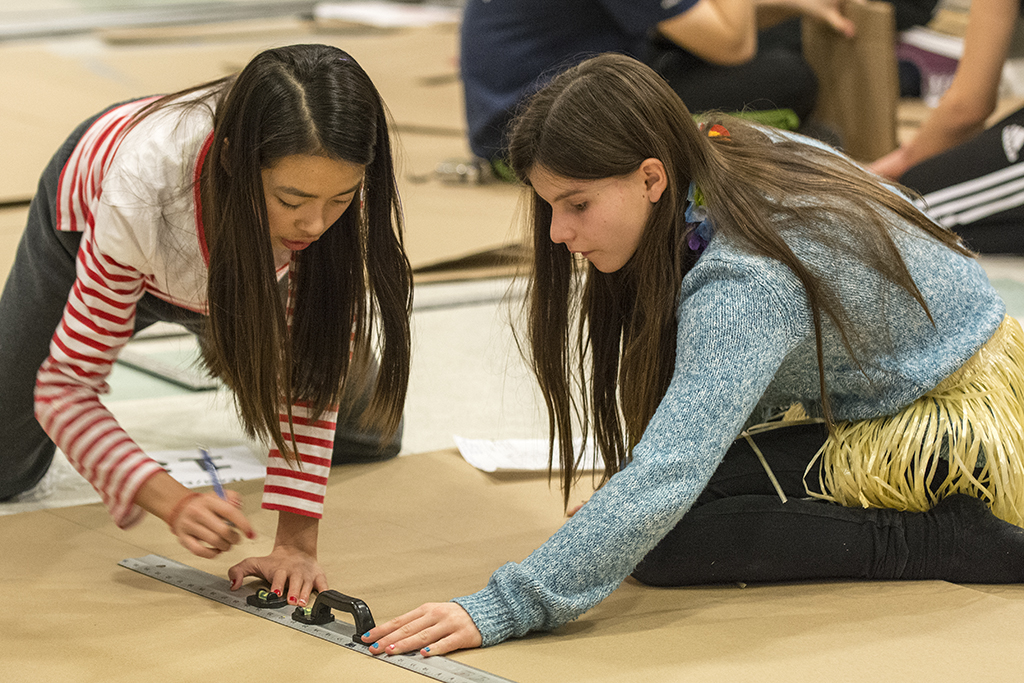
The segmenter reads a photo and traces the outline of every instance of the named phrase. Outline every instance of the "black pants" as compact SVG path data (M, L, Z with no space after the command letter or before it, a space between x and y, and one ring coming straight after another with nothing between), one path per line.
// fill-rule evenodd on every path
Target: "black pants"
M26 229L20 241L13 266L0 297L0 501L34 487L48 470L56 447L34 417L34 391L36 374L49 352L50 341L58 325L75 278L75 262L82 234L57 231L55 227L55 204L59 175L75 145L95 119L95 116L79 126L56 153L41 176L37 192L30 206ZM333 463L370 461L395 456L400 449L401 429L391 441L383 444L381 435L360 428L358 423L372 395L377 373L375 361L361 385L348 388L342 399L337 424ZM137 305L135 331L141 330L158 321L180 322L195 333L202 333L204 316L146 294Z
M900 512L895 510L850 508L807 497L803 482L805 468L827 436L823 425L788 427L754 437L789 500L782 504L761 464L744 439L734 443L694 506L636 568L633 576L644 583L657 586L676 586L728 582L766 582L831 579L938 579L971 582L999 583L1024 581L1024 530L995 518L982 501L954 495L927 513ZM946 474L941 465L935 479L940 483ZM808 474L808 483L818 483L815 473Z
M1024 108L1013 113L972 139L909 169L900 181L923 195L924 208L934 219L962 236L969 247L979 252L1024 254Z
M761 32L757 54L747 63L734 66L723 66L707 62L664 39L654 38L648 43L644 61L665 79L693 113L714 110L729 112L748 110L792 109L803 122L815 105L818 86L816 76L801 54L799 22L791 21Z
M750 62L734 66L723 66L709 63L663 38L655 37L648 41L644 61L662 76L680 96L692 113L714 110L729 112L748 110L793 109L802 123L806 121L815 104L818 90L817 78L802 54L800 19L793 19L758 32L758 52ZM938 0L892 0L897 32L928 22Z

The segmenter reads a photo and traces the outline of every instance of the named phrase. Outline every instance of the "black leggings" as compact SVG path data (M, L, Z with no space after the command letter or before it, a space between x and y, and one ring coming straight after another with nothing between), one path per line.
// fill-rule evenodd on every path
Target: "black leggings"
M785 427L754 437L789 501L782 503L755 454L744 439L735 442L696 503L677 525L638 565L633 576L648 585L675 586L728 582L767 582L826 579L937 579L990 583L1024 581L1024 531L992 516L983 502L963 496L953 496L926 513L899 512L895 510L850 508L807 497L803 482L805 468L827 436L823 425ZM818 491L816 473L807 476L812 491ZM945 472L939 471L935 479L941 482Z
M939 222L962 236L969 247L980 252L1024 254L1024 109L1020 109L970 140L912 167L899 180L923 195L925 210Z
M750 62L734 66L723 66L707 62L679 47L666 39L656 37L648 42L644 61L664 78L692 112L719 110L730 112L750 110L792 109L803 122L814 108L818 86L816 76L801 55L799 22L787 22L760 33L758 52Z

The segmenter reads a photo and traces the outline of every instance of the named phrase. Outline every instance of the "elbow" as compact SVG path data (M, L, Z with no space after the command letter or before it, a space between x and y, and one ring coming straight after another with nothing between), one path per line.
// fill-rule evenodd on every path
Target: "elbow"
M706 54L698 55L707 61L722 66L738 66L748 63L755 57L757 50L757 42L756 37L739 37L730 41L722 41L708 50Z
M745 64L753 60L757 51L757 46L755 41L750 42L738 47L731 53L731 57L728 61L723 61L723 64L729 66L737 66Z
M680 48L707 62L721 66L737 66L747 63L755 57L758 47L758 36L755 26L735 25L718 23L699 31L692 29L685 31L680 27L659 26L660 34Z

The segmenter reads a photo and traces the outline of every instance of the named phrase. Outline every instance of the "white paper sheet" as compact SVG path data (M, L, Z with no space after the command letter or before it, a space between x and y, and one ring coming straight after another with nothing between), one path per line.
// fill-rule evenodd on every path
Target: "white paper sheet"
M100 497L84 478L69 463L63 453L58 450L49 471L37 486L0 505L0 516L43 509L59 508L100 502ZM210 452L222 483L264 478L266 465L245 445L227 447L211 448ZM158 462L177 480L190 489L212 485L209 475L198 462L199 454L197 449L148 452L148 455Z
M438 24L457 23L460 17L460 10L456 8L416 4L406 4L387 2L355 2L329 3L317 4L314 9L314 17L319 20L342 21L379 28L425 27Z
M267 466L245 446L209 448L211 459L216 467L221 483L226 484L232 482L264 478ZM198 449L158 451L147 454L156 461L175 479L188 488L195 488L213 485L210 477L202 464Z
M510 439L500 440L470 439L454 435L454 441L464 459L473 466L485 472L514 471L546 471L548 467L548 441L543 439ZM596 454L596 450L591 443L587 448L580 470L585 471L604 468Z

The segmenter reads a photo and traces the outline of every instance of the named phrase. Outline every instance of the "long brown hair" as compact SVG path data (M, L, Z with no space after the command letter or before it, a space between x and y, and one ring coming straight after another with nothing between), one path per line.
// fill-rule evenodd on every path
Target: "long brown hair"
M833 423L823 364L822 315L833 321L847 350L859 363L856 335L836 293L795 255L780 233L780 225L820 241L849 259L858 259L907 292L928 310L888 230L886 217L894 214L959 252L969 254L955 235L935 225L904 199L844 157L788 138L773 140L758 126L719 114L706 116L706 125L723 122L731 136L712 139L703 133L675 92L651 69L626 56L603 54L558 74L526 103L516 117L510 136L509 159L518 179L528 184L531 171L539 167L559 176L584 180L623 176L634 172L646 158L662 161L670 183L650 215L637 250L623 269L610 273L576 267L567 248L550 240L551 206L531 191L534 266L526 303L527 326L521 346L531 363L548 410L552 462L556 438L566 503L583 452L572 445L576 425L586 441L590 422L606 467L602 482L623 467L668 388L677 352L675 310L683 278L697 259L686 247L688 228L684 218L689 183L696 180L715 231L787 266L802 283L812 312L817 348L823 414L830 428ZM837 240L819 228L838 216L862 227L855 240Z
M304 402L314 419L338 403L345 381L363 381L354 371L363 367L377 345L381 363L376 386L363 422L389 436L397 431L407 390L410 356L411 269L403 248L401 209L395 181L386 107L368 76L352 57L338 48L322 45L295 45L268 50L257 55L237 76L202 86L210 90L200 101L214 103L213 138L200 178L203 222L209 251L208 326L201 340L206 369L232 389L243 426L250 435L270 439L285 458L293 459L295 443L285 444L281 428L281 408L292 423L291 405ZM318 155L366 166L361 195L319 239L298 255L292 317L290 326L277 281L261 173L286 155ZM193 88L157 101L157 106L171 106Z

